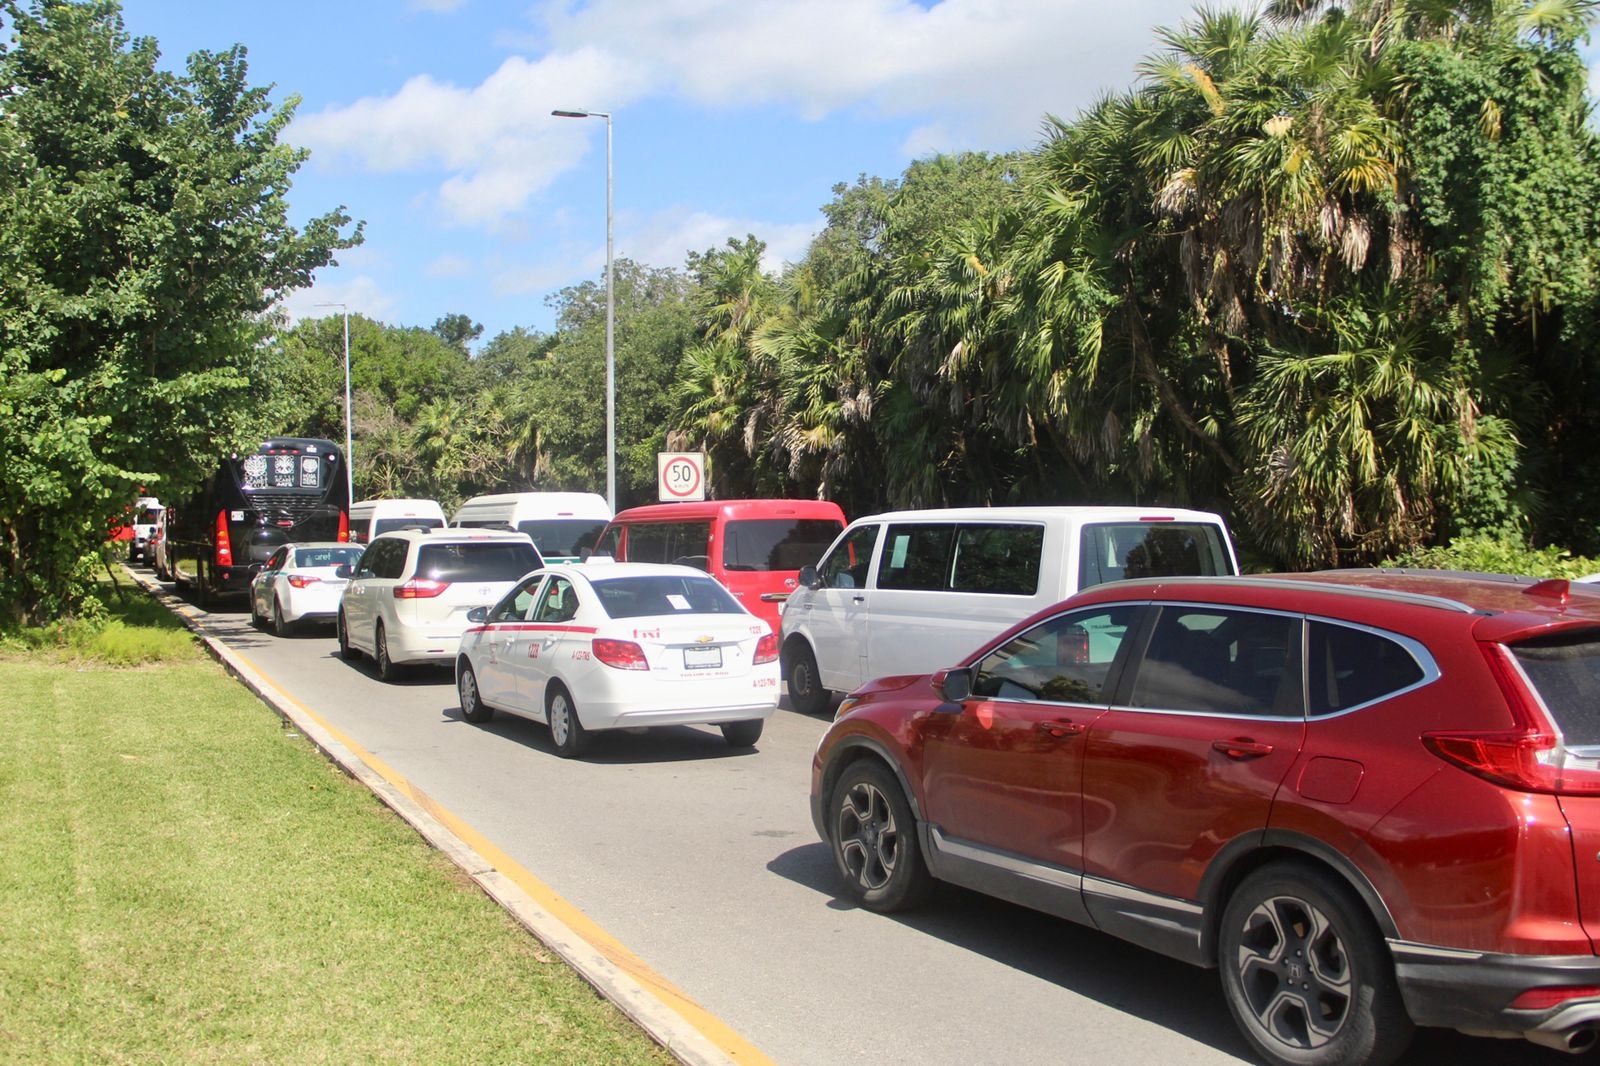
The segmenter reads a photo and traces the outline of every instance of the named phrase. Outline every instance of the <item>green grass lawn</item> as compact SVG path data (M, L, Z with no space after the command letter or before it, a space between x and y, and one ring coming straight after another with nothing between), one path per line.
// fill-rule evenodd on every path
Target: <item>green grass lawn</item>
M669 1063L674 1061L504 913L441 855L208 660L172 633L157 665L116 666L69 651L0 651L0 684L5 710L0 738L0 1062L499 1063Z

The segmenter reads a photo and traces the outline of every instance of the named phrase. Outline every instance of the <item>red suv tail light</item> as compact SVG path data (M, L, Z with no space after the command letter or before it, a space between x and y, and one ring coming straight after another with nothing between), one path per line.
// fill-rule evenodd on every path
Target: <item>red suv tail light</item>
M1573 999L1584 999L1600 996L1600 987L1588 986L1552 986L1529 989L1518 995L1507 1007L1513 1010L1524 1010L1545 1011Z
M340 542L350 542L349 516L347 511L341 509L340 513L338 530L336 540Z
M754 653L753 663L757 665L768 663L776 660L779 656L778 636L773 633L767 633L760 638Z
M625 670L649 670L649 665L641 646L635 642L604 638L596 638L592 640L593 655L602 663L613 668Z
M451 583L427 579L413 579L393 587L393 596L397 599L427 599L436 597L443 593L449 587Z
M1550 728L1504 644L1484 644L1481 650L1519 728L1502 731L1434 731L1423 734L1423 743L1433 754L1487 781L1520 791L1580 795L1600 795L1600 770L1568 765L1569 754L1562 748L1559 736Z

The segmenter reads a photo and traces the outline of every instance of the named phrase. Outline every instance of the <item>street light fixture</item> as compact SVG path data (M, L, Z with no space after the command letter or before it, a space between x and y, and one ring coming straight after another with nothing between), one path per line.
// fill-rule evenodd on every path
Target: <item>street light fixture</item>
M612 114L608 112L557 109L551 112L552 116L566 118L604 118L606 125L606 405L607 500L614 514L616 507L615 412L614 301L613 255L613 175L612 152Z
M345 461L349 502L354 504L353 478L351 384L350 346L349 333L349 314L347 304L341 303L320 303L315 305L319 307L339 307L343 313L344 379L344 406L346 438Z

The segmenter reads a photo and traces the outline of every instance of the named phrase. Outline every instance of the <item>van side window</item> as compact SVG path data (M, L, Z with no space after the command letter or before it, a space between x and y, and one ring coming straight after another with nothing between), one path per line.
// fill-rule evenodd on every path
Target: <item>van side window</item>
M818 573L824 587L850 589L866 587L870 565L882 526L871 524L852 530L819 565Z
M1031 596L1037 592L1044 535L1041 525L963 525L957 532L950 588L954 591L964 591Z
M683 522L647 522L631 524L628 539L628 560L636 562L673 563L687 559L696 561L688 564L704 568L709 554L710 524L708 520Z
M906 590L942 590L947 589L951 549L956 526L949 524L932 525L894 525L889 527L878 577L878 588Z
M1080 538L1079 590L1115 580L1171 576L1214 576L1232 573L1221 528L1215 525L1187 522L1122 522L1084 525Z

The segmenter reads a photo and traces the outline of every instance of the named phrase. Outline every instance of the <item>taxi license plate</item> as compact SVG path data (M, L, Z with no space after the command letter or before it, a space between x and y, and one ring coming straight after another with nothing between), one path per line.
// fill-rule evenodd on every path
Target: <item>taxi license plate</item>
M692 647L684 649L684 663L685 669L693 670L698 669L720 669L722 665L722 648L715 647Z

